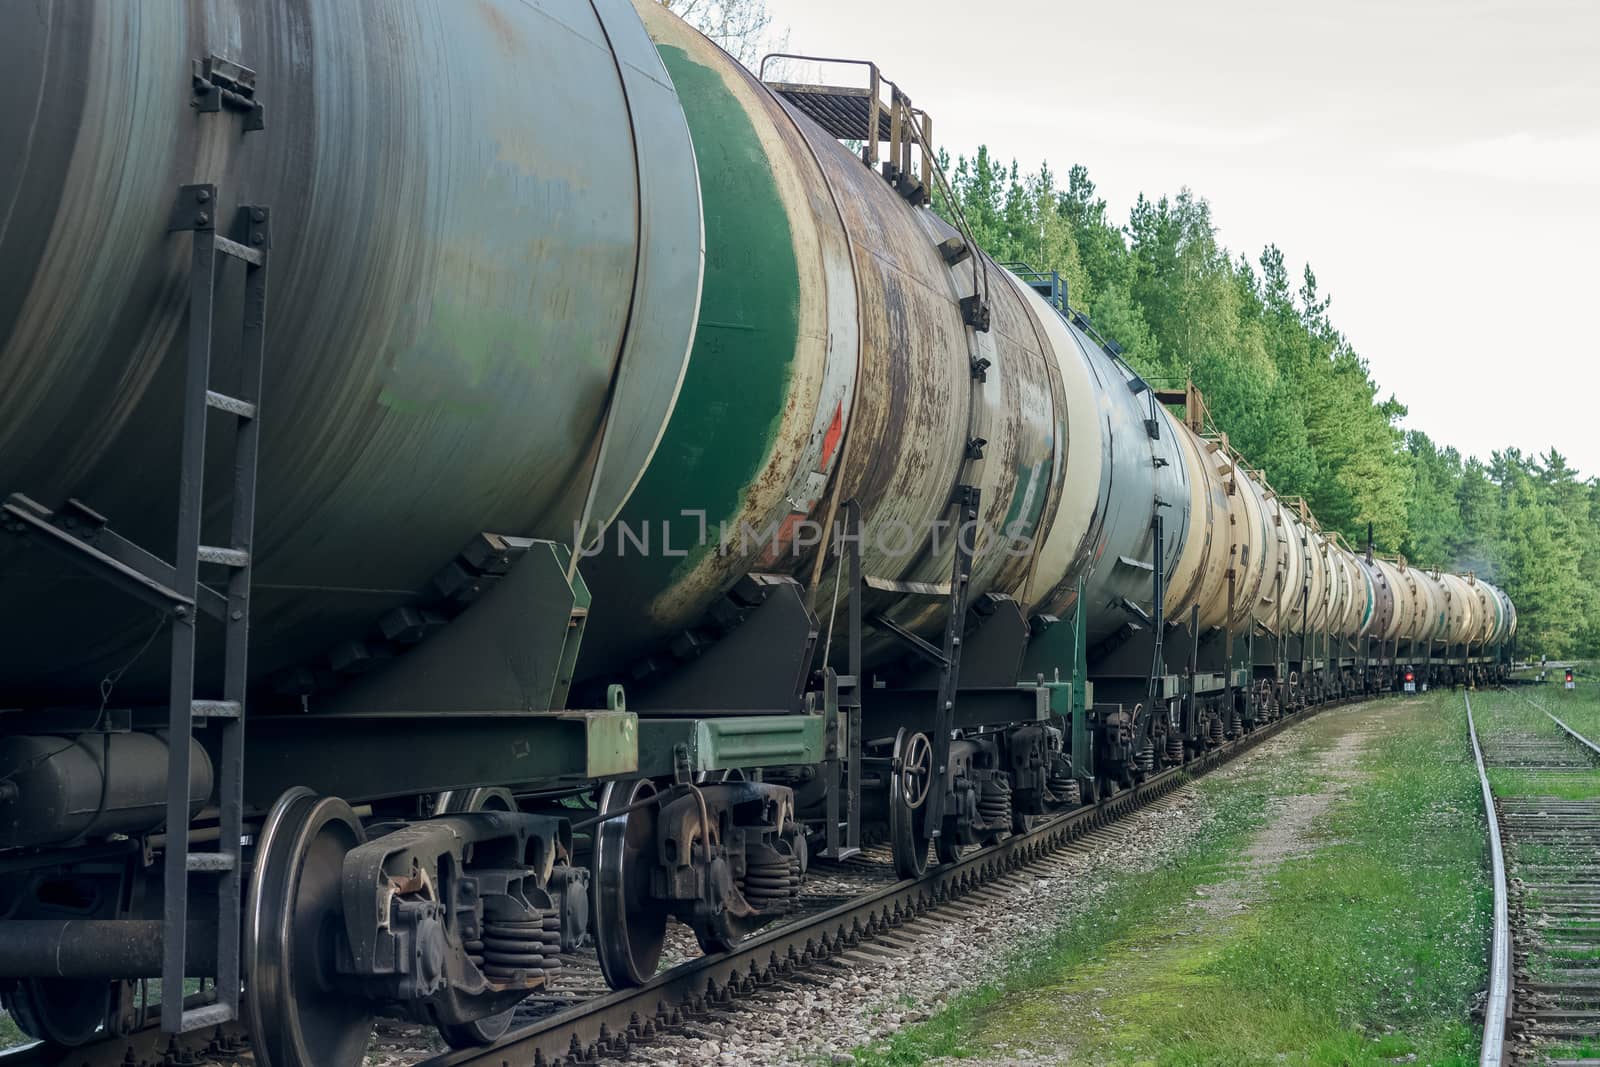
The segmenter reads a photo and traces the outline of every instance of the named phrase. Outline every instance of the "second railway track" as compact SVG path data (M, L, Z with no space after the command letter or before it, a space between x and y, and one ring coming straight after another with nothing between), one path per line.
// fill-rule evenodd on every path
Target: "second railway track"
M1550 712L1541 702L1517 692L1517 697L1549 718L1559 732L1553 734L1517 725L1485 729L1480 721L1473 724L1474 739L1481 749L1480 771L1489 812L1494 851L1505 853L1505 885L1497 885L1496 913L1507 917L1509 938L1504 960L1495 962L1507 981L1491 983L1481 1067L1507 1063L1574 1065L1593 1061L1583 1056L1600 1040L1600 797L1590 788L1600 756L1600 747ZM1494 770L1513 776L1520 788L1491 789Z

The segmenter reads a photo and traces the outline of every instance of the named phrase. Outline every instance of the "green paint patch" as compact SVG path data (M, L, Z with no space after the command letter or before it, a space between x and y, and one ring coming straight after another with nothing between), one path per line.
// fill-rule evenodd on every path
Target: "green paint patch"
M1049 465L1046 461L1032 464L1019 464L1016 473L1016 484L1008 510L1000 529L1008 540L1021 544L1027 542L1037 534L1039 524L1048 495L1043 485L1043 479Z
M1300 829L1298 845L1274 855L1260 846L1278 831L1261 832L1274 799L1328 787L1313 771L1335 732L1351 728L1374 708L1344 710L1313 720L1299 749L1263 768L1201 783L1201 804L1214 814L1173 864L1129 879L1008 964L999 982L960 999L939 1015L858 1057L869 1064L916 1064L936 1056L1002 1058L1012 1049L1082 1062L1132 1064L1380 1064L1407 1057L1429 1064L1474 1063L1478 1036L1469 1008L1484 979L1490 903L1482 873L1485 855L1475 776L1457 695L1440 694L1404 705L1386 705L1342 792Z
M631 588L660 589L717 548L721 524L727 524L729 540L739 539L738 520L747 494L770 457L783 416L799 332L799 273L790 226L767 153L748 114L719 71L702 65L683 49L662 43L658 48L682 102L696 152L702 187L706 256L699 325L679 398L654 458L619 520L633 529L650 529L659 540L662 523L671 523L670 549L658 543L645 553L628 552L620 564Z

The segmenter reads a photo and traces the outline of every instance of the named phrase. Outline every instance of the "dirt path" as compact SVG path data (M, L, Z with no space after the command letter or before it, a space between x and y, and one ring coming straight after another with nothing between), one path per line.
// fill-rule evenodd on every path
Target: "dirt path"
M1317 788L1270 801L1267 823L1259 830L1243 854L1242 863L1231 877L1200 889L1193 907L1207 920L1225 918L1247 910L1271 870L1288 859L1314 850L1317 843L1310 835L1315 822L1361 778L1356 759L1380 727L1382 711L1361 717L1347 716L1337 724L1344 728L1329 747L1318 753L1312 772Z

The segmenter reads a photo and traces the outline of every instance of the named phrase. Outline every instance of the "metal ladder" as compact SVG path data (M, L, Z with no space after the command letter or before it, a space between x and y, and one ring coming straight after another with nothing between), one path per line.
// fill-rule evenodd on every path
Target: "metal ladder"
M829 720L827 775L829 784L825 805L826 825L825 847L819 855L838 863L861 852L862 696L862 602L861 519L859 503L852 498L843 504L844 543L836 547L839 567L847 574L851 592L847 602L848 622L847 674L839 677L827 672L835 706Z
M188 342L184 378L178 517L173 591L192 605L173 611L169 695L169 754L164 889L161 1027L169 1033L187 1032L239 1018L242 873L243 760L250 595L270 233L267 207L239 207L234 240L216 233L216 186L203 184L180 187L167 231L192 233ZM216 877L218 938L215 1003L185 1011L183 991L191 873ZM219 254L245 264L239 396L225 395L211 389L213 309ZM223 690L220 699L197 699L194 690L200 564L226 568ZM190 815L191 736L196 725L220 727L219 836L216 851L189 851L187 831ZM225 546L202 545L206 428L213 410L234 421L230 533Z

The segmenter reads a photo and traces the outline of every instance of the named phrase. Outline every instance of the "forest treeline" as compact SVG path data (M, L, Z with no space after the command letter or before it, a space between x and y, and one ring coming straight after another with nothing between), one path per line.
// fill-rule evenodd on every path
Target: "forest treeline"
M980 147L975 156L943 161L954 195L978 243L997 259L1063 275L1073 307L1085 313L1103 336L1116 340L1133 368L1153 380L1192 380L1204 394L1215 425L1284 497L1303 496L1325 529L1341 530L1353 546L1364 545L1369 523L1378 551L1402 553L1412 564L1477 572L1502 585L1519 606L1522 653L1600 655L1600 478L1581 479L1557 451L1530 457L1513 448L1494 452L1486 464L1398 424L1407 408L1394 396L1381 396L1367 365L1329 316L1330 303L1309 266L1293 279L1280 249L1269 245L1254 262L1219 245L1208 202L1187 190L1155 201L1139 196L1125 225L1112 218L1083 166L1071 167L1064 186L1048 165L1026 176ZM939 195L934 205L948 217L951 206Z

